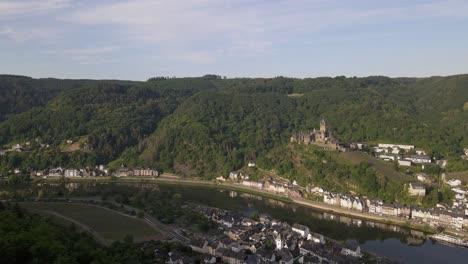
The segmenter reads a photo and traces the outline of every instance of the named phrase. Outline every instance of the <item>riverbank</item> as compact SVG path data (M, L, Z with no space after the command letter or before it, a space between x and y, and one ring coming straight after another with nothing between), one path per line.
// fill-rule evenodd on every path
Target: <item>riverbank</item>
M235 184L223 182L217 182L191 178L183 178L172 175L165 176L164 173L161 177L155 178L123 178L113 179L109 177L83 178L51 179L41 179L37 182L70 183L111 183L152 184L150 183L207 187L247 193L281 201L283 202L296 204L344 216L350 216L355 218L399 226L417 230L429 233L437 233L436 229L423 224L417 223L411 220L388 216L382 216L364 212L360 212L330 205L323 203L309 200L302 198L290 198L279 194Z

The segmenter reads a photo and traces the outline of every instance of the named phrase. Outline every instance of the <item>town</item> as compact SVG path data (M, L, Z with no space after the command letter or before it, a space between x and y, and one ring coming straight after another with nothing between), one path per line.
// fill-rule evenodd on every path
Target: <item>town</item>
M308 227L298 224L291 225L277 220L263 214L259 215L255 220L240 213L201 206L195 206L197 210L207 218L217 223L222 233L217 236L208 239L198 238L191 243L191 247L194 251L210 255L208 263L216 263L216 257L227 263L282 263L286 264L299 263L358 263L364 255L358 243L349 243L344 245L316 233L310 232ZM179 263L173 259L174 263Z
M228 184L250 189L258 190L293 199L303 199L307 196L319 197L319 201L333 208L371 214L383 217L392 217L396 219L406 220L436 228L459 231L468 230L468 203L466 197L467 188L463 186L461 180L451 179L447 180L443 173L439 184L449 187L454 195L451 205L445 204L438 204L433 208L425 208L417 204L406 205L398 203L387 203L382 201L348 193L335 193L314 185L300 186L295 180L291 182L280 177L252 180L250 173L246 170L237 170L229 173L226 177L220 176L215 179L218 184ZM434 162L432 158L423 150L411 145L380 143L373 147L365 143L352 143L347 145L333 137L329 124L323 118L320 122L320 129L315 129L307 133L296 133L291 136L290 142L308 145L314 145L328 151L339 151L344 152L368 150L370 154L386 161L393 162L400 167L416 168L420 165L424 170L424 166ZM52 168L48 170L39 170L29 169L25 172L15 168L11 173L15 174L26 173L35 178L84 178L105 176L119 178L151 178L156 179L161 173L157 168L125 167L123 163L118 169L111 169L105 165L99 165L92 168ZM423 197L427 195L427 186L433 186L437 187L438 179L423 172L412 173L415 180L404 185L410 196ZM28 141L25 145L17 144L7 151L1 151L2 155L10 151L20 152L29 149L31 145ZM247 163L246 168L256 168L256 163L252 160ZM446 161L436 161L437 166L445 167ZM40 148L47 148L46 145L41 144Z

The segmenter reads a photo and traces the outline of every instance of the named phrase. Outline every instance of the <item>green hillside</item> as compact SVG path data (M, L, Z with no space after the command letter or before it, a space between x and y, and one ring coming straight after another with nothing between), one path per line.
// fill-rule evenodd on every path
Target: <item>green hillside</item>
M328 77L308 79L279 78L261 79L224 79L210 75L201 78L153 78L144 82L39 79L16 76L1 76L2 106L0 114L0 144L7 149L12 143L33 142L47 143L51 146L47 149L35 147L24 153L11 153L0 159L3 171L16 167L46 168L52 166L79 166L109 163L114 167L123 163L129 166L143 165L152 166L186 175L194 175L212 178L244 166L248 160L254 159L288 178L307 174L306 165L294 172L283 155L291 133L318 127L319 120L324 117L333 128L334 136L345 142L377 142L382 141L413 144L426 150L437 158L449 159L448 171L467 170L468 163L459 159L463 149L468 147L468 93L468 75L424 78L390 78L378 76L362 78ZM83 140L91 147L86 151L61 152L67 139Z

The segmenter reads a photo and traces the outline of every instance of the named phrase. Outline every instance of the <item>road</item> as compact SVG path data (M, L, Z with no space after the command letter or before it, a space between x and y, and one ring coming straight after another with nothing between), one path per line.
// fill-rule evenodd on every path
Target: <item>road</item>
M401 218L399 217L385 216L352 210L306 199L302 198L291 198L288 199L293 203L313 208L348 216L380 222L393 224L407 227L409 222L413 228L420 229L427 229L428 225L412 219ZM285 196L283 195L255 188L233 183L203 180L198 178L183 178L174 174L164 173L159 177L154 179L132 178L123 178L122 180L128 180L132 181L136 180L152 182L171 183L176 183L205 186L209 186L230 189L234 188L240 191L244 190L256 193L259 195L265 194L269 196L275 196L279 198L285 198ZM446 230L450 232L464 237L468 237L468 232L463 230L458 230L447 228Z
M390 216L385 216L343 208L303 198L290 197L291 202L305 206L317 209L331 212L347 216L357 217L361 219L393 224L407 227L409 222L412 227L418 229L424 229L428 227L428 225L412 219ZM260 194L264 193L269 195L273 195L284 198L281 194L278 194L264 190L237 184L222 182L216 182L197 179L189 179L178 177L172 174L168 177L164 174L155 181L167 181L195 184L219 186L221 188L224 186L253 191ZM446 228L447 231L464 237L468 237L468 232L463 230L457 230L449 228Z

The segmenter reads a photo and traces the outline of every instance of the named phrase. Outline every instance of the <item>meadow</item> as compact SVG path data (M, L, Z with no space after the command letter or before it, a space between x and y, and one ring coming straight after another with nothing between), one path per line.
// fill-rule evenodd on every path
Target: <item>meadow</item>
M158 232L148 224L144 220L122 214L118 212L105 208L91 205L70 203L22 203L21 206L34 212L51 215L56 221L61 222L67 221L71 223L79 223L81 228L94 234L103 239L107 243L117 240L122 240L127 235L131 235L135 241L139 241L153 239L157 238Z

